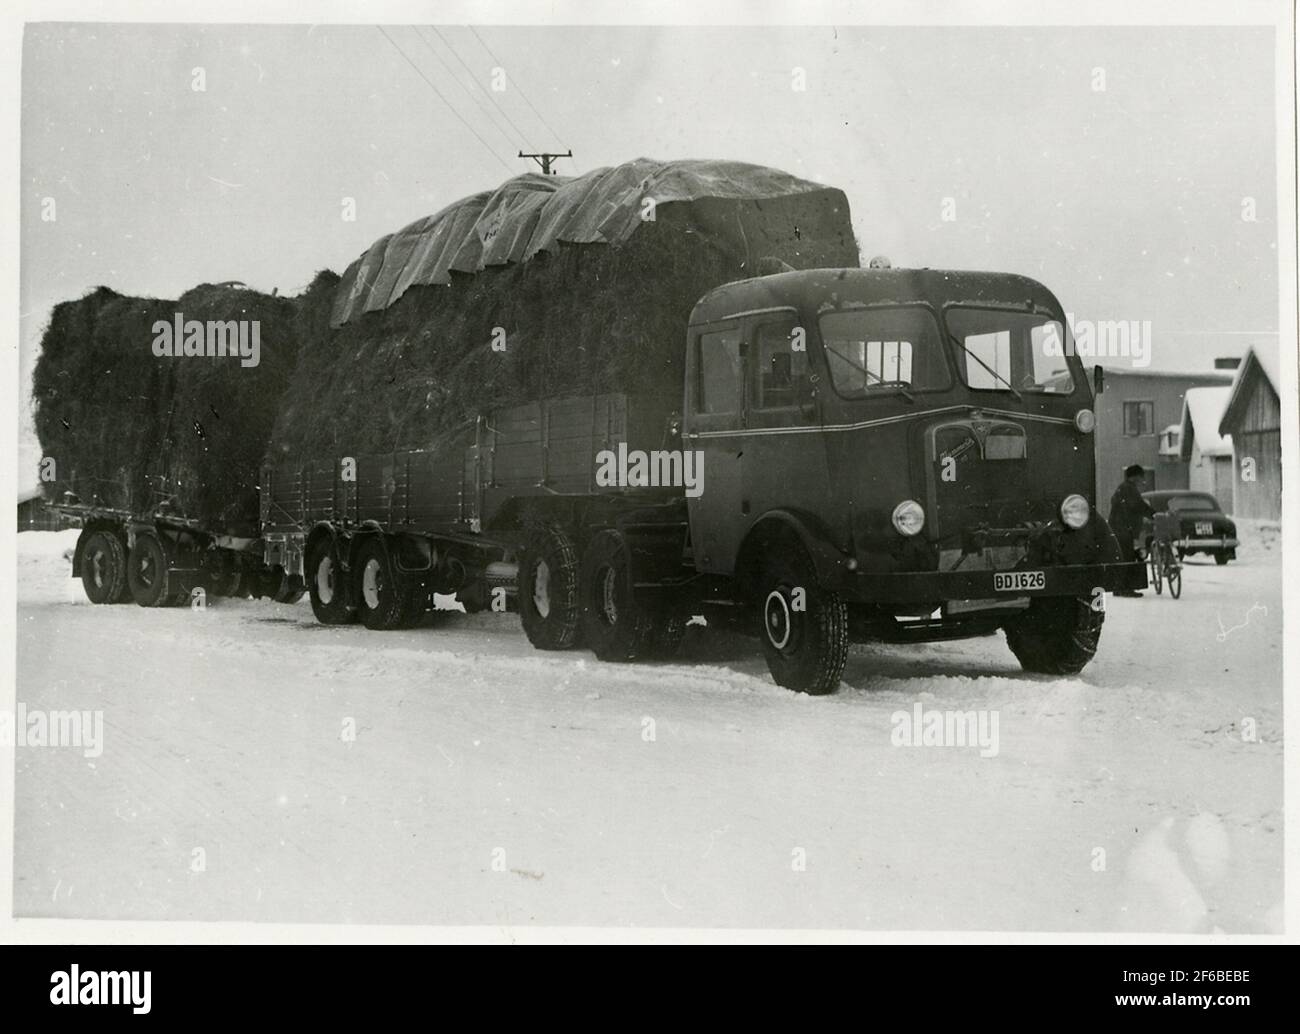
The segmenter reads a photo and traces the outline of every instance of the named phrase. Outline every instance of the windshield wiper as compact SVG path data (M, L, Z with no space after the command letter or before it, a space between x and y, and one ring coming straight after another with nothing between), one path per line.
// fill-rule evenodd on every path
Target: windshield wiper
M949 339L971 358L975 360L979 365L999 381L1001 381L1017 400L1023 402L1023 396L1013 385L989 366L973 352L954 334L948 332Z
M868 369L851 358L828 345L824 345L824 349L870 378L874 378L877 383L883 385L890 385L910 403L914 403L915 399L911 392L899 382L887 382L879 375Z

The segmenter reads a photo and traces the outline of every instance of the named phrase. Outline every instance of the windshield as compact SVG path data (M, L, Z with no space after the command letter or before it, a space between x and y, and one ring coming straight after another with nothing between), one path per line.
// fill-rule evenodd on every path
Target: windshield
M1181 496L1172 498L1168 502L1168 509L1172 511L1216 511L1220 508L1217 503L1211 496Z
M819 319L819 330L835 390L842 396L851 398L909 390L915 391L949 387L951 378L941 344L938 324L928 309L912 306L895 306L843 310L824 314Z
M956 358L969 388L976 390L1070 394L1074 389L1074 383L1065 355L1065 333L1061 323L1032 313L968 307L952 307L946 314L948 329L958 347Z

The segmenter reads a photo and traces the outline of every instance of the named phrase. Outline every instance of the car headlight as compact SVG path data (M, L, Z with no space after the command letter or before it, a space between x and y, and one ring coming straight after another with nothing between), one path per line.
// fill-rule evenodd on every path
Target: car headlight
M891 518L892 524L898 532L906 536L913 536L920 532L924 524L925 516L924 511L920 504L913 500L905 500L897 505L893 511Z
M1090 409L1084 408L1077 411L1074 417L1074 422L1077 429L1082 433L1089 434L1094 431L1096 424L1096 418L1095 413Z
M1088 522L1090 515L1090 506L1088 502L1082 495L1072 494L1063 499L1060 509L1061 518L1066 525L1073 529L1080 529Z

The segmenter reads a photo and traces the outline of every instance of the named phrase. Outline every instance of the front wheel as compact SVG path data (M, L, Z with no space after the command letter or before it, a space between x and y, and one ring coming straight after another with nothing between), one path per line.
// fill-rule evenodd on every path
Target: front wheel
M779 686L812 695L829 694L837 688L847 660L849 643L847 606L839 594L821 588L817 583L813 565L802 546L792 545L766 559L760 577L757 598L760 626L759 633L770 672Z
M1093 607L1089 599L1068 597L1041 597L1033 600L1028 609L1005 626L1007 643L1025 671L1055 675L1076 675L1093 657L1097 651L1104 614Z
M1162 594L1163 565L1162 558L1162 548L1157 541L1150 546L1149 554L1150 581L1157 595Z
M1216 565L1221 566L1226 565L1230 559L1227 555L1220 553L1214 555Z

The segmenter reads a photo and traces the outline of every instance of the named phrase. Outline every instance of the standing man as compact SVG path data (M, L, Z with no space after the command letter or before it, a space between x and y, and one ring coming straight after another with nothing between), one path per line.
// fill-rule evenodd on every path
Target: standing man
M1144 468L1135 464L1125 468L1124 479L1112 495L1109 522L1118 542L1123 562L1136 561L1135 540L1141 530L1144 519L1153 516L1154 510L1142 497L1140 486L1144 476ZM1142 594L1137 591L1123 591L1114 593L1119 596L1138 597Z

